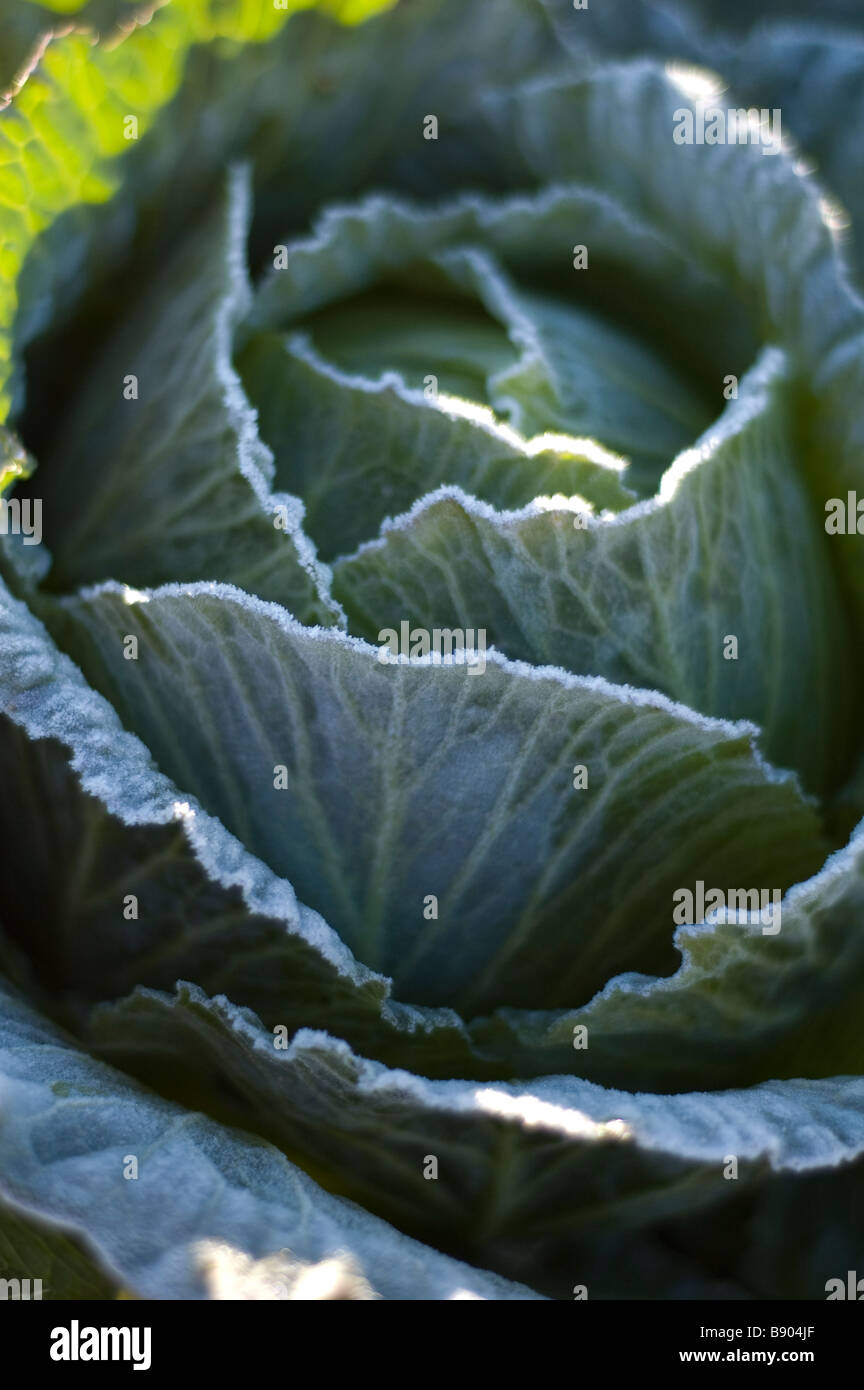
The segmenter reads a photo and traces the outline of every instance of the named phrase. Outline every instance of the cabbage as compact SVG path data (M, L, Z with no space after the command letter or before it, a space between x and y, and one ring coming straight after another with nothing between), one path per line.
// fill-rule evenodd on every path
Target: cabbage
M864 762L859 722L864 581L864 331L859 80L864 40L853 6L766 5L761 29L743 5L565 4L563 0L334 0L319 6L180 0L152 7L54 0L2 18L0 132L0 849L0 1274L42 1278L53 1299L822 1299L857 1266L864 1236Z

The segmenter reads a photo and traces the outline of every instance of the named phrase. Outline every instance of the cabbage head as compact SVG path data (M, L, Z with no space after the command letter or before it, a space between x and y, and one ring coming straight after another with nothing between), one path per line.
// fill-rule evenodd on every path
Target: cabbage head
M864 26L853 3L663 3L551 0L166 0L17 0L0 14L0 870L0 1276L44 1279L46 1297L177 1299L826 1299L864 1251L864 738L860 726L864 621Z

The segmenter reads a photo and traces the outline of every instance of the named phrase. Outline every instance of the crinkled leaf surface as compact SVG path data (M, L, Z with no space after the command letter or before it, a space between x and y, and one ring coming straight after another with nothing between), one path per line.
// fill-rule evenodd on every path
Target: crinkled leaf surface
M376 533L382 519L401 510L439 483L458 482L473 494L507 505L524 505L540 494L577 496L600 508L621 509L634 499L620 481L625 462L587 441L539 437L529 441L496 420L491 412L466 411L461 400L442 396L432 400L395 378L373 383L362 377L345 377L320 358L301 337L284 339L274 334L258 334L239 359L243 378L259 408L262 436L276 445L277 480L302 495L308 513L303 524L327 561ZM423 459L422 477L418 477L418 460Z
M474 1059L464 1029L455 1013L400 1006L389 1000L389 980L362 967L318 914L298 903L290 883L272 873L183 791L154 769L146 749L121 727L116 712L90 688L25 607L3 592L0 607L0 684L3 714L0 718L0 764L5 795L0 800L0 838L6 863L16 867L4 877L4 923L8 936L27 952L48 1002L79 1020L88 1002L121 995L140 982L169 988L178 977L191 975L212 991L225 990L263 1015L293 1027L312 1020L335 1028L365 1050L446 1074L469 1072Z
M2 841L17 871L7 879L4 901L9 928L36 960L42 982L79 1014L80 1002L119 995L139 982L166 987L185 974L254 1008L266 1021L292 1029L313 1018L369 1054L436 1075L530 1075L569 1070L620 1085L628 1078L649 1089L698 1083L709 1075L719 1085L821 1067L827 1071L855 1071L860 1060L855 1021L863 964L854 925L860 906L859 851L854 845L820 877L786 897L781 935L767 936L737 923L678 932L686 962L671 979L617 978L586 1008L561 1014L503 1011L466 1029L452 1013L398 1007L387 999L387 980L363 970L313 912L297 904L290 886L249 855L183 791L152 771L142 745L120 729L114 710L90 691L21 604L6 601L3 630L5 713L0 741L3 761ZM588 1026L588 1049L573 1050L574 1028ZM42 818L43 835L33 836L29 807ZM128 893L137 898L138 919L126 919Z
M253 45L274 37L300 4L290 0L281 9L261 0L171 0L118 44L93 46L91 34L70 34L50 43L37 68L0 117L0 383L0 421L5 418L21 384L12 382L13 336L18 349L45 325L48 315L78 297L105 252L116 266L121 242L127 251L132 228L129 205L107 221L108 234L94 252L93 222L82 210L89 204L106 202L126 181L125 165L136 141L128 139L125 117L135 114L141 138L179 90L188 55L217 39ZM358 22L382 7L381 0L328 0L329 11L347 22ZM208 167L211 177L225 167L225 144ZM55 233L46 240L44 233L54 226ZM140 7L149 16L153 7Z
M523 288L484 252L454 251L445 257L446 268L462 283L472 285L490 312L501 318L520 351L519 362L503 366L487 380L491 403L526 434L547 430L596 437L633 462L628 479L649 488L668 460L700 431L708 415L706 401L663 361L659 345L649 347L596 312L570 302L567 296Z
M239 168L231 175L214 211L187 239L158 281L148 284L137 309L127 315L117 336L108 340L63 431L63 440L38 482L45 510L47 542L54 556L51 584L62 588L116 574L137 585L168 579L227 579L281 602L305 621L336 621L336 606L326 595L326 577L301 529L302 508L296 497L269 494L273 460L257 436L254 414L230 365L233 331L248 306L245 249L249 210L248 179Z
M10 111L0 115L0 146L13 154L0 175L0 193L12 209L0 223L0 246L8 255L2 267L9 275L0 304L2 381L10 381L13 328L15 356L49 323L58 327L83 299L99 324L115 322L132 253L138 275L152 274L172 240L207 199L229 161L255 153L260 249L292 223L299 228L324 198L361 191L376 183L375 166L413 157L427 102L450 104L455 116L450 64L457 63L468 93L479 83L521 75L559 51L547 17L533 0L501 0L494 12L452 0L423 0L420 5L396 6L384 29L358 24L387 6L387 0L328 0L325 14L276 9L268 0L172 0L115 48L95 50L85 38L57 41ZM52 391L74 393L78 352L92 350L92 333L71 345L66 377L54 376ZM1 417L23 398L20 376L2 397ZM138 116L140 139L125 139L123 117ZM434 62L422 31L431 24L437 32ZM59 156L70 159L66 180L57 178ZM367 77L380 69L390 73L386 86Z
M608 1091L571 1077L549 1077L524 1086L430 1081L364 1061L326 1035L302 1031L283 1049L254 1017L187 986L173 999L144 992L99 1013L96 1043L144 1074L186 1076L193 1090L216 1084L226 1103L290 1152L319 1167L359 1200L415 1233L429 1232L465 1257L527 1280L556 1297L567 1297L574 1282L588 1282L590 1296L606 1296L609 1246L651 1244L663 1226L668 1254L654 1262L652 1298L683 1281L689 1261L674 1256L685 1227L695 1247L709 1212L716 1228L725 1221L735 1226L739 1245L732 1260L722 1256L698 1285L699 1296L762 1293L761 1281L797 1297L821 1297L834 1260L861 1239L861 1202L847 1215L836 1208L826 1218L821 1240L795 1269L748 1269L748 1203L773 1184L785 1185L791 1211L808 1203L814 1175L857 1162L858 1182L864 1138L864 1082L860 1078L772 1083L747 1090L659 1097ZM644 1297L649 1291L644 1248L628 1269L617 1272L616 1297L624 1288ZM730 1154L739 1160L736 1183L722 1177ZM437 1158L437 1182L423 1179L429 1154Z
M568 0L542 0L575 61L586 65L601 54L627 55L653 53L672 60L697 63L721 75L732 87L721 99L735 105L780 112L784 130L807 156L817 158L820 180L838 196L855 217L850 231L859 271L862 264L861 213L861 135L864 119L861 103L862 46L861 27L862 12L857 0L840 0L814 8L803 0L761 0L759 6L679 0L667 5L660 0L611 0L577 13Z
M284 1251L305 1264L343 1258L372 1291L385 1298L428 1299L472 1298L529 1299L538 1295L423 1247L358 1207L329 1194L264 1141L162 1100L76 1048L74 1043L1 986L0 1083L4 1120L0 1129L0 1200L22 1216L33 1213L81 1237L106 1271L144 1297L187 1299L206 1298L213 1266L243 1257L257 1261ZM137 1180L123 1178L130 1154L138 1159Z
M707 353L690 352L687 367L665 356L683 351L679 329L653 334L650 352L639 334L640 313L650 316L646 302L666 300L669 272L710 330L714 350L745 361L749 341L739 316L728 310L728 296L677 241L635 224L619 204L595 190L554 187L534 196L493 200L471 197L428 210L384 196L327 212L311 237L285 241L275 268L261 281L249 328L299 328L308 333L318 354L350 374L375 382L386 366L412 387L466 396L489 406L524 435L555 434L595 438L633 462L626 482L649 490L665 466L711 419ZM256 378L254 339L250 388L263 413L263 430L289 477L299 447L292 416ZM634 288L635 302L621 327L591 307L591 298L618 267ZM449 332L446 343L472 344L472 365L448 358L440 321L430 315L430 302L439 314L470 316L471 334ZM570 244L577 240L592 247L592 274L573 269ZM555 293L531 289L531 278L550 277ZM440 479L425 472L417 479L427 488ZM699 342L706 337L694 323L691 334Z
M381 628L400 625L485 628L488 640L515 658L659 690L708 715L752 719L763 731L763 747L774 762L801 770L809 784L820 790L843 777L857 736L852 717L852 645L832 567L830 546L799 473L795 439L795 389L780 353L769 349L717 424L665 474L657 499L601 520L563 509L529 508L516 515L501 515L450 489L433 495L385 528L382 536L336 566L336 591L359 633L373 641ZM738 643L730 660L729 636Z
M864 1067L860 1022L864 985L864 946L859 926L864 903L864 831L860 827L847 846L829 859L821 873L793 888L783 902L780 932L772 937L722 911L711 912L704 923L678 928L675 939L684 959L676 974L664 980L630 973L611 980L583 1009L555 1012L500 1010L492 1018L476 1021L471 1031L479 1049L489 1048L502 1065L521 1075L573 1071L606 1084L669 1092L707 1084L717 1087L802 1075L862 1074Z
M129 18L144 7L139 0L40 0L11 0L0 14L0 93L7 94L13 89L13 79L19 79L33 58L35 52L48 34L67 28L71 20L94 27L97 31L110 32L118 18Z
M787 349L808 390L802 401L802 438L809 441L806 471L811 487L815 516L824 522L826 499L862 486L861 461L862 425L856 408L864 372L864 308L853 292L832 236L831 216L818 191L783 153L767 156L755 145L678 144L671 138L676 112L688 101L683 91L653 64L644 61L596 69L575 78L545 79L512 90L481 94L469 121L441 137L469 152L478 178L538 187L565 180L599 187L625 202L632 215L695 247L705 271L725 278L730 297L748 305L759 337ZM836 536L834 550L860 614L864 585L864 569L856 536Z
M162 766L317 909L366 965L392 973L401 998L477 1012L500 1004L577 1003L622 967L670 968L672 892L696 879L782 889L823 862L824 850L816 819L790 778L771 771L753 749L751 727L710 721L655 696L550 669L514 666L490 654L437 665L422 661L382 665L380 651L343 635L301 628L281 610L223 586L171 587L136 597L114 585L45 607L52 628L127 724L142 736ZM126 635L138 636L138 661L123 659ZM588 787L574 789L575 766L588 767ZM437 898L437 918L424 916L427 895Z

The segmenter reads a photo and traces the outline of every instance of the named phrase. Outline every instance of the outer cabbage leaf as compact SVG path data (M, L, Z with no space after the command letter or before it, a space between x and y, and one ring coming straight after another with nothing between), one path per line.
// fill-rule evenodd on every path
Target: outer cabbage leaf
M204 1096L262 1132L355 1198L404 1228L472 1261L524 1280L553 1297L567 1298L575 1284L587 1284L589 1297L824 1296L825 1281L845 1268L862 1236L862 1205L844 1211L842 1199L861 1179L864 1144L864 1079L770 1082L750 1090L663 1096L608 1091L571 1077L549 1077L526 1085L431 1081L360 1059L342 1042L303 1029L286 1048L251 1015L189 986L170 998L144 991L100 1011L94 1027L97 1046L156 1083ZM772 1256L755 1211L779 1187L790 1220L817 1195L823 1210L821 1236L791 1268ZM763 1247L754 1271L748 1253L756 1241ZM737 1161L737 1180L726 1177L732 1155ZM434 1180L427 1179L430 1158L437 1160ZM837 1201L830 1201L830 1180L837 1183ZM721 1230L730 1248L716 1250Z
M859 32L825 30L822 25L803 23L793 25L760 26L729 54L724 67L744 102L782 111L787 128L806 156L814 157L820 178L842 203L832 217L837 228L848 237L860 277L864 264L862 175L864 168L861 152L864 117L861 86L864 79L864 36ZM851 226L843 208L851 215ZM860 24L860 7L856 16Z
M58 640L169 773L316 908L367 966L391 973L402 999L455 1007L469 1015L500 1005L576 1004L623 968L671 969L672 891L695 880L782 889L821 866L825 851L815 815L788 774L773 772L755 751L753 726L707 720L656 695L558 671L509 663L495 654L457 652L452 664L421 659L382 664L380 650L335 632L303 628L278 608L224 586L171 586L139 595L110 584L43 607ZM137 638L138 660L124 659L124 638ZM575 767L588 768L587 785L576 790Z
M465 1030L455 1013L396 1005L390 998L390 981L361 966L318 914L298 903L291 885L271 872L184 792L155 770L146 748L122 728L112 706L90 689L69 659L59 653L28 609L0 589L0 705L0 765L5 795L0 800L0 841L9 870L4 876L4 969L42 998L44 1007L80 1021L91 1001L123 995L138 982L169 988L179 976L191 975L212 991L223 991L292 1028L311 1021L332 1027L366 1050L447 1074L470 1074L475 1061ZM32 833L35 814L42 834Z
M251 299L245 268L246 241L250 211L248 173L237 168L209 216L199 225L103 348L46 468L35 485L45 505L46 539L55 559L50 584L62 588L116 574L135 584L223 577L285 605L304 621L334 622L339 611L327 594L327 579L301 529L302 505L296 497L269 493L273 460L258 438L254 413L231 366L232 336Z
M21 979L81 1019L87 1002L119 995L141 982L165 988L185 974L254 1008L269 1025L329 1027L366 1054L438 1076L500 1077L574 1071L616 1085L630 1081L649 1089L702 1084L707 1076L717 1086L805 1071L857 1071L862 1063L854 1021L864 968L854 925L862 889L857 841L815 879L786 895L781 933L775 938L736 922L678 931L686 961L672 978L618 977L581 1010L545 1013L504 1010L466 1026L452 1013L393 1004L388 980L361 967L316 914L298 903L290 886L249 854L183 790L152 770L145 748L121 729L115 712L58 653L25 607L6 600L3 629L4 673L2 842L16 872L6 878L7 926L36 967L36 979ZM26 806L55 808L35 838ZM575 1028L587 1025L587 1049L574 1049ZM123 911L135 894L137 918ZM794 1051L799 1032L809 1052Z
M226 1296L243 1297L242 1275L274 1297L272 1286L282 1280L286 1297L314 1297L315 1280L297 1290L298 1275L333 1259L342 1267L341 1290L323 1296L415 1299L488 1298L497 1300L532 1299L538 1295L417 1244L375 1217L326 1192L267 1143L161 1099L90 1057L0 984L0 1092L4 1111L0 1136L0 1201L16 1215L34 1214L81 1239L107 1273L144 1298L198 1299L219 1294L228 1280L236 1285ZM129 1175L131 1158L137 1159L137 1178ZM254 1277L253 1261L269 1264Z
M255 153L258 255L292 218L299 227L326 196L370 187L375 163L410 156L423 116L422 100L453 101L447 63L458 62L467 85L529 72L560 50L547 17L534 0L501 0L494 12L453 0L423 0L419 6L396 6L384 25L344 29L387 7L387 0L327 0L325 13L293 13L303 2L279 10L265 0L170 0L147 23L109 51L74 36L54 43L7 113L0 113L0 154L11 153L0 175L3 212L0 222L0 268L9 277L0 306L0 361L6 363L1 380L9 383L14 348L16 371L22 350L47 326L62 332L72 310L86 304L87 332L63 344L68 372L47 386L53 412L64 391L73 399L96 332L117 321L118 301L125 301L129 273L146 278L210 194L228 162ZM23 402L20 372L0 399L0 419ZM391 81L368 90L368 73L387 67ZM137 116L139 140L124 138L124 118ZM428 38L428 25L439 39L432 64ZM56 167L67 157L68 177L61 182ZM44 427L44 413L31 400L35 420ZM287 152L284 131L293 134Z
M129 20L146 7L142 0L19 0L12 0L0 14L0 94L14 89L13 79L20 80L41 45L53 33L66 31L73 21L76 27L83 25L101 34L110 34L118 20Z
M864 829L861 825L846 847L830 858L820 873L793 888L783 901L781 933L772 938L721 910L710 914L705 922L678 928L675 939L684 959L676 974L663 980L631 973L612 979L584 1009L554 1012L503 1010L471 1027L478 1049L487 1049L518 1075L539 1075L572 1070L606 1084L661 1091L683 1090L708 1084L717 1088L767 1079L864 1072L860 1019L864 989L864 943L858 926L864 906Z
M864 262L861 228L861 136L864 120L860 94L864 48L861 32L862 12L857 0L837 0L819 5L817 23L808 0L762 0L756 9L746 0L739 5L691 0L610 0L577 13L568 0L542 0L573 60L585 66L601 54L633 55L650 53L675 61L690 61L718 74L733 88L729 104L781 112L784 132L808 157L816 157L821 180L843 201L855 219L850 231L859 272Z
M72 33L49 43L38 64L0 117L0 418L3 422L21 385L13 382L13 332L17 351L54 316L59 306L79 296L103 254L116 254L120 241L129 251L131 207L120 208L106 240L94 251L93 222L82 212L84 205L108 201L123 183L123 169L136 142L127 135L126 116L135 115L140 137L179 89L189 50L218 38L254 44L273 37L304 0L292 0L280 9L261 0L172 0L118 44L94 46L89 35ZM329 11L353 23L382 8L381 0L328 0ZM54 237L42 235L56 223ZM224 167L224 151L215 169Z

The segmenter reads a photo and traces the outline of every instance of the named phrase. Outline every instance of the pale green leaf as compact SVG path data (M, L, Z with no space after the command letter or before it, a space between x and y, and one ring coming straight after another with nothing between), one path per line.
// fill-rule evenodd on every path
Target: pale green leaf
M666 1096L609 1091L572 1077L552 1076L531 1083L499 1084L429 1080L366 1061L326 1034L301 1031L286 1048L253 1015L186 985L173 999L144 990L97 1013L94 1040L99 1049L159 1085L207 1096L237 1122L248 1123L368 1208L422 1239L434 1237L439 1247L533 1285L554 1298L571 1298L574 1284L588 1284L588 1297L708 1297L761 1296L824 1297L826 1279L855 1266L842 1263L863 1235L860 1210L824 1203L822 1237L793 1269L782 1264L777 1240L762 1251L761 1268L751 1268L747 1250L765 1236L747 1227L747 1209L783 1196L793 1225L819 1189L847 1172L861 1180L864 1145L864 1082L859 1078L774 1082L746 1090ZM714 1256L720 1230L736 1237ZM736 1180L728 1180L730 1156L736 1160ZM629 1248L636 1258L610 1260Z
M46 541L55 559L49 582L60 589L111 575L135 584L157 583L169 577L188 580L224 578L284 603L303 620L333 622L338 612L326 593L326 576L301 528L302 506L295 497L270 494L272 458L258 438L254 414L230 365L233 330L246 309L249 294L244 262L249 206L247 176L239 169L232 173L216 208L188 239L114 337L109 338L39 483L46 517Z
M791 777L771 771L755 751L753 726L710 721L657 695L545 668L512 665L493 652L384 664L379 650L334 631L304 629L279 609L224 586L170 586L140 595L110 585L44 606L47 619L62 644L169 773L317 910L365 965L391 973L401 999L455 1007L468 1016L498 1005L576 1004L622 968L672 969L672 892L695 879L782 889L819 868L825 855L817 820ZM138 637L138 660L124 660L124 636ZM587 786L574 789L575 767L587 767Z
M632 474L638 489L653 491L660 472L712 419L711 388L720 396L719 352L725 348L729 360L746 362L751 345L737 313L723 310L726 296L678 242L633 222L621 205L593 190L553 187L535 196L493 200L471 196L430 210L384 196L327 211L311 237L285 240L274 267L259 286L249 329L302 329L318 354L344 373L378 382L388 370L415 389L460 396L489 407L524 436L551 434L593 438L634 462ZM250 367L239 361L284 478L291 479L309 444L292 421L299 412L273 403L273 372L263 373L261 358L266 349L252 341ZM676 302L697 302L685 346L674 318L657 331L649 307L669 300L669 276L674 277ZM622 273L631 291L628 310L611 318L591 306ZM419 493L442 479L431 449L414 462ZM590 272L572 268L572 243L591 246ZM539 290L531 283L545 278L554 289ZM627 299L619 282L617 299Z
M304 0L289 0L284 9L260 0L174 0L154 11L150 5L140 6L148 22L132 28L121 43L93 45L91 34L73 33L53 40L8 107L0 112L0 422L4 421L21 384L13 382L13 338L16 351L43 327L55 300L66 304L80 296L103 253L116 265L117 239L128 253L130 230L127 207L94 252L93 222L78 214L84 205L108 202L123 184L129 156L137 142L127 136L126 116L136 116L140 139L179 90L189 52L216 39L256 45L275 36ZM327 9L336 17L353 24L382 8L381 0L327 0ZM210 173L225 167L225 146ZM92 257L87 276L80 273L89 253ZM17 68L21 49L15 47L12 61Z
M864 941L859 927L864 909L864 826L845 849L832 856L819 874L793 888L783 900L779 933L771 936L720 911L703 924L680 927L675 938L684 960L672 978L658 979L632 973L612 979L585 1008L557 1013L502 1010L490 1019L477 1021L471 1030L478 1046L520 1075L573 1071L603 1083L650 1090L683 1090L708 1084L719 1088L767 1078L864 1073L864 1052L860 1024L864 995Z
M325 1191L267 1143L161 1099L79 1050L75 1044L0 984L0 1089L4 1118L0 1131L0 1202L23 1219L33 1215L79 1238L109 1276L140 1296L156 1299L370 1297L416 1300L466 1298L503 1300L535 1298L531 1291L465 1265L418 1244L356 1206ZM316 1293L311 1269L333 1259L339 1266L336 1292ZM137 1177L130 1177L130 1158L137 1160Z
M442 396L431 399L392 377L373 384L359 377L347 377L319 358L302 338L256 334L238 361L249 395L258 408L261 435L275 450L276 484L302 495L306 511L303 524L326 561L375 535L383 519L404 509L437 484L457 482L475 495L503 506L522 506L540 494L578 496L599 510L619 510L635 500L620 481L625 463L589 441L539 436L529 441L496 420L491 411L466 410L464 401Z
M838 784L858 741L853 719L853 640L831 564L831 545L804 485L795 430L797 386L781 353L768 349L717 422L664 476L657 498L612 517L592 518L561 508L499 514L450 489L432 495L335 568L335 590L357 632L373 641L380 629L408 621L412 627L482 626L489 641L514 658L655 689L709 715L750 719L763 730L763 749L773 762L798 769L815 790Z
M364 968L317 913L298 903L292 886L269 870L200 807L192 794L156 771L144 745L123 730L113 708L91 689L26 608L0 588L0 771L5 794L0 800L0 838L9 872L4 875L3 925L23 981L73 1018L82 1017L91 1002L124 994L138 983L170 988L178 977L193 977L211 991L227 990L233 998L289 1025L331 1026L367 1052L439 1074L488 1074L495 1062L478 1058L459 1019L452 1011L421 1009L391 1001L389 980Z
M527 73L560 50L546 16L534 0L498 0L494 11L453 0L426 0L379 15L371 26L359 23L388 7L388 0L330 0L313 11L301 3L277 9L267 0L173 0L118 46L94 50L86 40L58 40L0 123L0 201L16 211L0 214L0 271L10 277L0 304L0 364L16 355L50 324L53 333L67 330L71 311L82 312L60 350L68 359L60 379L45 362L46 384L31 359L28 406L35 414L30 427L50 430L44 411L56 416L60 400L74 400L80 370L105 327L122 316L131 279L146 281L204 203L229 162L253 157L256 171L255 262L288 227L302 228L324 200L388 182L384 169L416 153L425 111L447 105L454 117L464 103L453 98L452 65L457 64L468 96L490 80ZM124 138L124 116L137 116L139 139ZM88 178L75 183L74 151L87 167ZM11 385L0 401L0 420L13 399ZM22 196L27 198L31 222L16 212ZM17 408L23 404L20 373L13 391ZM384 66L390 75L385 87L373 77ZM65 158L69 166L62 184L56 168ZM434 49L428 42L429 25L437 35Z
M631 461L626 483L640 491L653 492L665 465L698 434L710 418L707 400L664 361L659 343L642 341L601 314L579 304L578 297L527 288L515 281L487 251L457 250L441 255L447 270L459 283L472 287L488 311L506 324L512 341L519 349L519 362L503 365L487 378L488 397L496 409L526 435L549 431L596 438Z
M862 174L864 170L861 148L864 129L864 104L861 97L864 80L864 37L859 33L829 30L813 22L760 28L729 53L724 66L743 104L781 110L785 127L807 157L813 158L826 191L836 199L833 221L854 250L860 278L864 265Z
M632 217L689 246L706 272L725 280L729 304L746 305L758 338L788 351L802 382L799 422L814 513L824 523L826 500L864 487L861 459L864 430L857 407L864 384L864 306L850 287L847 268L834 240L832 210L787 153L750 144L682 144L675 141L676 112L699 105L688 90L687 75L666 74L654 63L641 61L595 68L574 78L554 76L513 89L481 93L469 118L443 135L445 158L461 158L465 179L535 188L568 181L596 187L625 203ZM833 537L837 558L860 615L864 602L864 564L856 535ZM711 106L712 96L702 98L701 106Z
M729 84L721 99L730 106L780 112L784 133L803 153L805 162L815 159L820 181L854 214L850 234L860 272L864 258L861 234L861 137L864 121L861 95L864 54L861 31L862 11L858 0L837 0L819 5L817 15L808 0L763 0L756 8L747 0L739 4L646 0L608 0L577 13L570 0L543 0L562 42L569 47L573 60L585 66L611 55L628 56L652 54L675 62L699 64Z

